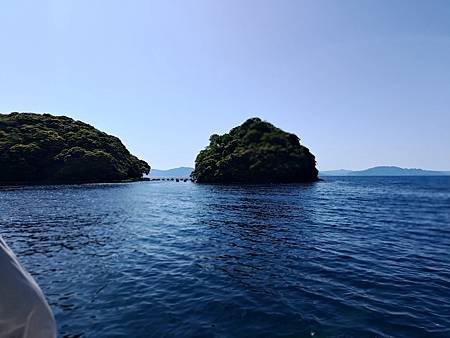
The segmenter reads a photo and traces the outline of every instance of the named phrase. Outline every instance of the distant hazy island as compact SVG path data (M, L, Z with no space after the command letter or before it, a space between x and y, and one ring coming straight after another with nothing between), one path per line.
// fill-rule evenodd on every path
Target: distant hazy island
M255 183L300 182L312 182L318 179L315 157L306 147L300 144L298 136L286 132L259 118L250 118L241 125L230 130L230 132L223 135L214 134L210 138L210 144L199 153L195 161L195 166L192 176L198 183L228 183L232 182Z
M326 171L320 171L318 175L324 177L329 176L450 176L450 171L436 171L420 169L411 169L392 166L379 166L359 171L355 171L342 169ZM173 177L186 178L190 176L194 168L190 167L179 167L165 170L152 169L149 176L157 178L161 177L168 178Z
M402 168L394 166L379 166L371 168L365 170L355 171L342 169L338 170L324 171L320 171L320 176L435 176L450 175L450 171L437 171L427 170L412 168Z
M151 171L149 175L148 176L152 178L172 178L170 177L177 178L189 178L194 168L188 167L177 167L179 168L174 168L165 170L155 169L151 169Z
M144 174L149 174L150 166L130 153L118 138L104 133L85 123L63 116L53 116L49 114L19 113L0 114L0 184L19 183L23 182L32 183L37 182L54 183L65 182L69 183L80 182L109 182L140 179Z

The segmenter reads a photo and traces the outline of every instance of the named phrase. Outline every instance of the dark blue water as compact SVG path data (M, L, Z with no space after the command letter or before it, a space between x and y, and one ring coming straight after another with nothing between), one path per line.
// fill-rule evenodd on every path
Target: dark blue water
M146 182L126 184L0 188L0 232L41 286L48 298L57 319L60 335L66 337L335 337L450 337L450 177L356 178L332 178L310 185L213 186L188 183Z

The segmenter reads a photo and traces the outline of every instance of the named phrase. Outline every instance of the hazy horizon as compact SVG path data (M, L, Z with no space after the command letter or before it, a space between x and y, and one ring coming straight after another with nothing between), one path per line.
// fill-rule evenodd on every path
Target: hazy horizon
M351 171L361 171L374 168L377 167L396 167L398 166L384 165L380 165L376 166L358 169L351 169L343 168L329 169L323 170L319 168L319 171L323 172L330 171L348 170ZM174 166L176 167L164 168L151 168L152 170L169 171L167 170L186 168L195 168L192 166ZM423 168L415 168L399 167L397 168L406 169L414 169L425 170L429 170L431 169ZM432 171L446 172L450 172L450 171L445 169L441 170L435 170L433 169Z
M0 15L1 56L0 112L25 111L66 115L91 124L101 130L119 137L132 153L148 161L152 168L165 169L192 165L198 151L205 147L211 134L222 133L252 117L258 116L289 132L296 133L317 158L317 166L321 171L340 169L359 170L381 165L444 171L450 169L450 135L448 131L450 124L450 66L450 2L350 0L346 1L206 1L132 1L125 5L121 2L45 0L40 2L24 1L5 2Z

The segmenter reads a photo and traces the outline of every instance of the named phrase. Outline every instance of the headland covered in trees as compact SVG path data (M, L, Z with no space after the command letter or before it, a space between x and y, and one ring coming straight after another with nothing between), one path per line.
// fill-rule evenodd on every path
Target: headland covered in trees
M74 183L97 182L113 182L129 180L137 180L150 171L150 166L144 161L131 154L117 137L112 136L100 131L88 124L63 116L55 116L48 114L20 113L13 113L9 114L0 114L0 183L4 184L25 183Z

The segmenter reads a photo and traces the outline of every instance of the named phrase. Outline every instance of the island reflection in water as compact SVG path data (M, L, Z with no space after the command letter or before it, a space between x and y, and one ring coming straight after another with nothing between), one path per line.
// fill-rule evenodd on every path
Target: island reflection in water
M350 178L332 178L312 184L284 185L223 186L168 182L150 182L96 185L0 188L0 232L38 282L47 296L57 319L61 336L72 337L232 336L359 337L449 337L450 320L444 314L450 312L450 177Z

